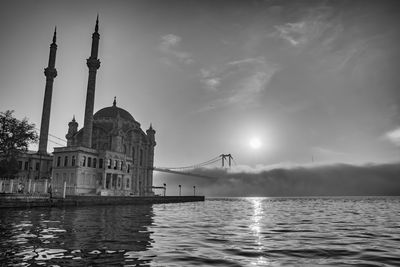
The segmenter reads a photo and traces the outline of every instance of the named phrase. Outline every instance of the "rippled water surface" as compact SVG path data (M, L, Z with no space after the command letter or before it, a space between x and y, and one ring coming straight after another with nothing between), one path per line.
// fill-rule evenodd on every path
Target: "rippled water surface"
M177 204L161 204L150 206L112 206L22 209L18 210L8 209L0 210L0 260L1 266L147 266L311 266L319 265L332 266L400 266L400 197L349 197L347 198L224 198L208 199L204 202Z

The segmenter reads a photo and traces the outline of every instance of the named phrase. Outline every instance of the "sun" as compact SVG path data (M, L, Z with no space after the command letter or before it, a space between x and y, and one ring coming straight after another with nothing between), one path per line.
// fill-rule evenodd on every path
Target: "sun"
M260 139L258 137L254 137L250 139L249 144L252 149L258 149L262 147L262 143Z

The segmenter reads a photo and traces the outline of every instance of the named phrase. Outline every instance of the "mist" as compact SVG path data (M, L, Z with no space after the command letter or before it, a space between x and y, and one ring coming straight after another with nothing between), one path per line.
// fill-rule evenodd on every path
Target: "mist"
M182 185L182 195L194 194L192 186L196 186L196 193L211 197L215 196L224 197L267 196L273 197L288 196L360 196L400 195L400 163L394 163L357 165L337 163L333 164L310 166L290 166L269 168L260 166L254 169L243 166L233 167L229 169L216 168L212 169L198 169L191 172L211 177L209 178L157 173L154 180L155 186L162 186L163 182L167 184L167 195L178 195L178 185Z

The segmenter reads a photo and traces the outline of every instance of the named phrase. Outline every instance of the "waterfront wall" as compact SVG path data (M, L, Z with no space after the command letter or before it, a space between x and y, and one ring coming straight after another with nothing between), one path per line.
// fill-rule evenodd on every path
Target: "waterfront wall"
M0 194L0 208L20 208L43 207L52 207L75 206L105 205L133 205L156 204L192 202L204 201L206 197L202 196L159 196L137 197L113 196L68 196L65 198L51 198L46 194L31 195L19 194Z

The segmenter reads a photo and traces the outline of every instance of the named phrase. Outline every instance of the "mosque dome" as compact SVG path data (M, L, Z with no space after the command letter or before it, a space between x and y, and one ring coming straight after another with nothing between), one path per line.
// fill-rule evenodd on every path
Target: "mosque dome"
M131 122L136 122L132 115L127 111L123 109L116 106L116 101L114 97L114 99L113 106L107 107L104 108L96 112L93 116L94 120L105 119L114 119L118 117L118 116L121 118Z

